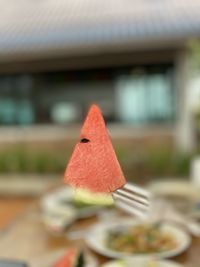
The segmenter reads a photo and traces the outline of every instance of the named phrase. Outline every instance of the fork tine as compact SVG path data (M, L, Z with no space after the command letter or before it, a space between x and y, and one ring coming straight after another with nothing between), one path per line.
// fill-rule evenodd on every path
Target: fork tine
M139 187L129 183L126 184L121 188L112 193L113 198L116 205L117 206L131 214L141 217L146 217L149 213L151 206L151 199L152 197L150 193L143 189Z
M120 202L126 203L125 204L130 206L130 207L139 209L143 211L145 211L149 209L150 208L146 205L139 202L136 201L138 200L134 200L133 202L133 200L118 194L114 193L113 194L114 199L119 203Z
M139 187L129 183L126 183L123 188L124 189L128 190L129 191L133 192L143 197L147 198L147 199L151 197L151 194L145 190Z
M148 206L149 205L149 201L145 198L134 194L129 192L122 189L119 189L115 191L116 194L121 195L125 197L134 200L132 201L136 201L140 203Z
M134 215L141 218L145 218L147 216L147 212L142 211L136 208L133 208L128 205L127 205L124 203L116 202L116 206L125 211L129 213L130 214Z

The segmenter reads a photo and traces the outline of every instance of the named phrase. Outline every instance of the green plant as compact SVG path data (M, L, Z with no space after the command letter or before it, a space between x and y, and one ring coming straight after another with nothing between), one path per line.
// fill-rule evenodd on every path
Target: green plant
M199 70L200 66L200 40L198 39L192 39L188 42L188 46L190 54L191 61L194 68L198 68Z
M153 146L145 150L133 147L133 145L123 145L123 143L115 147L118 158L128 180L129 179L144 179L149 177L176 176L188 176L191 158L195 155L183 154L179 153L172 149L161 146ZM42 173L40 174L56 173L63 174L67 163L71 153L71 146L59 147L56 146L50 149L38 147L34 149L19 145L19 146L7 149L0 150L0 173Z

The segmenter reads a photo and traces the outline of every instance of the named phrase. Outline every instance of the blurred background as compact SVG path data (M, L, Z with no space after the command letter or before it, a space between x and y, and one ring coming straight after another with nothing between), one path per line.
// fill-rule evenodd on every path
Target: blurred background
M190 160L194 153L198 153L200 99L199 76L200 47L198 43L200 21L198 12L199 1L143 1L118 0L106 2L92 1L56 1L51 0L33 1L20 1L19 5L10 0L5 4L1 0L0 46L0 173L41 173L48 174L57 173L62 175L72 149L79 135L80 126L91 103L98 103L102 110L120 161L128 179L142 179L165 175L188 176Z
M30 202L20 198L37 196L56 183L62 185L63 173L74 146L79 137L80 128L90 104L97 103L102 109L117 155L128 180L143 184L166 178L174 178L184 180L191 178L192 163L198 158L200 150L200 43L200 2L196 0L150 0L100 0L42 0L38 1L24 0L0 0L0 168L0 202L3 226Z

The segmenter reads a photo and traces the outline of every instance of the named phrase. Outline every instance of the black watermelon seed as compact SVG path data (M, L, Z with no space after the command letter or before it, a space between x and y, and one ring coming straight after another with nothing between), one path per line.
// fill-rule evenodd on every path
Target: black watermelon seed
M83 138L83 140L82 138L80 142L82 143L86 143L90 142L90 140L85 138Z

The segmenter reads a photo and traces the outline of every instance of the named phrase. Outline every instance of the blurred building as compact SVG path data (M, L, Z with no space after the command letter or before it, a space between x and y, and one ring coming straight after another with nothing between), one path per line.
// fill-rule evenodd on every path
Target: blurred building
M175 143L178 147L188 150L194 146L194 141L190 113L187 103L189 67L189 59L187 47L188 40L200 36L200 2L181 0L173 1L159 0L111 0L107 1L89 0L50 0L30 1L1 0L0 39L0 123L1 127L0 136L1 140L7 140L25 138L36 138L52 136L63 138L66 134L66 129L57 125L63 125L68 127L68 137L74 136L73 126L82 120L90 103L95 102L101 106L114 136L121 137L138 138L151 136L160 137ZM23 128L17 126L29 126L23 136L22 132ZM13 126L11 135L11 128L7 129L8 125Z

